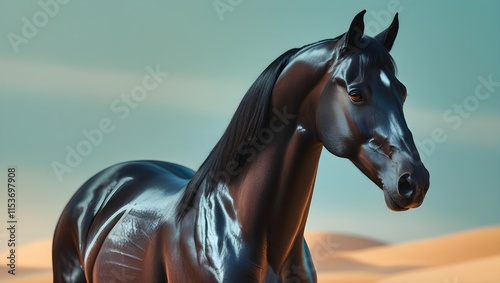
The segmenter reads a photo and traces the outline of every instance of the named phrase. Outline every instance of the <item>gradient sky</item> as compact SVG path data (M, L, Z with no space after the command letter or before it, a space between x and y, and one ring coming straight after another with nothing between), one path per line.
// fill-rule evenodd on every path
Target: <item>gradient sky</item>
M395 242L439 235L486 225L500 224L500 85L499 1L413 1L409 0L369 1L243 1L223 13L217 12L212 1L71 1L46 8L52 14L44 18L41 3L57 3L47 0L38 2L0 1L0 185L5 188L7 167L14 166L19 170L18 214L19 222L18 239L22 242L51 237L57 219L65 204L81 184L99 170L121 161L140 159L159 159L197 168L221 135L243 95L262 70L284 51L326 38L332 38L346 31L354 15L366 8L365 22L367 35L375 35L388 25L395 10L400 11L400 30L392 52L398 67L399 78L408 88L409 96L405 106L406 117L431 176L431 186L425 202L420 208L402 213L391 212L386 207L382 192L348 161L323 152L307 229L347 232ZM77 166L60 181L52 169L52 162L64 163L68 146L74 148L85 138L81 131L97 128L102 119L111 119L114 128ZM149 65L170 75L123 119L110 106L142 82ZM484 78L498 83L480 89L491 95L478 99L475 93ZM0 194L0 221L6 222L6 192ZM25 22L36 23L34 31Z

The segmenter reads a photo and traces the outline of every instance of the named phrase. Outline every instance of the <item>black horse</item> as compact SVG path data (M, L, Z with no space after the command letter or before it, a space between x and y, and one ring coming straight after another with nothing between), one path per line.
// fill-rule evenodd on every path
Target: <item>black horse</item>
M62 213L56 229L53 244L54 282L316 282L316 275L309 251L303 237L322 147L335 155L349 159L384 192L386 205L392 210L401 211L420 206L429 187L429 174L421 162L410 131L405 121L402 108L407 95L405 87L395 76L395 63L389 54L398 30L398 15L387 29L374 37L364 36L363 10L353 20L347 33L333 39L325 40L287 51L267 67L247 92L223 136L197 172L175 164L157 161L133 161L115 165L100 172L85 183L74 195Z

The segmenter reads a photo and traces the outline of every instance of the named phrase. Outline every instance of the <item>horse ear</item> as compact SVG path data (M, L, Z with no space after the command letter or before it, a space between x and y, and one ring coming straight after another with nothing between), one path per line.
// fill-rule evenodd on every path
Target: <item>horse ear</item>
M356 49L360 49L361 47L360 40L363 35L364 31L364 24L363 17L367 10L363 10L357 14L353 19L350 26L348 31L345 36L344 45L344 50Z
M398 32L399 26L398 13L396 13L394 18L391 24L388 28L377 35L376 34L375 39L379 41L387 50L388 51L390 51L392 47Z

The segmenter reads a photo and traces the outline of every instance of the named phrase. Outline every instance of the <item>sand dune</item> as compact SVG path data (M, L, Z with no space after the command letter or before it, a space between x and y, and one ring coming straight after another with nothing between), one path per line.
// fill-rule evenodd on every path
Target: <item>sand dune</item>
M351 260L337 256L340 252L344 252L360 250L375 247L386 245L381 242L360 237L335 233L319 232L307 232L305 236L318 273L329 273L328 277L332 277L331 272L350 270L362 268L355 262ZM344 282L341 280L337 280L337 282Z
M310 231L305 232L305 237L310 248L320 247L325 248L331 248L336 251L350 251L364 249L373 247L378 246L382 246L386 244L376 240L369 239L365 237L356 236L337 233L322 232Z
M403 282L408 283L479 283L500 283L500 255L472 260L461 263L420 270L412 271L374 282L376 283L399 283Z
M500 226L493 226L440 237L392 245L379 245L362 249L334 252L329 257L315 258L315 263L318 267L318 273L319 282L326 283L340 282L347 283L430 283L434 282L445 283L486 283L493 282L500 283ZM316 246L309 246L313 251Z
M384 278L384 275L374 273L356 272L339 273L335 272L324 272L318 274L318 282L321 283L363 283L374 282L379 279ZM402 283L401 281L397 283Z
M493 226L464 232L446 236L398 244L390 245L366 238L333 233L317 232L306 232L306 238L318 272L319 283L456 283L500 283L500 226ZM50 268L51 258L51 240L47 239L22 246L18 249L19 263L18 273L15 277L7 275L5 268L0 266L0 281L6 283L48 283L53 281Z
M378 247L342 254L341 256L368 264L378 266L392 266L421 267L432 266L455 263L473 259L486 257L500 254L500 226L494 226L455 234L436 238L416 241L385 247Z

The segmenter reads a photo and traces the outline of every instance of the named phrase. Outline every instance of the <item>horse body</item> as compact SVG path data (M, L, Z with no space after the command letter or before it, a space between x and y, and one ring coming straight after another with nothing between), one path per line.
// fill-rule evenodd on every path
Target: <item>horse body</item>
M171 202L164 203L164 199L174 199L192 176L194 172L181 166L167 163L147 161L136 161L115 165L100 172L85 183L69 202L60 219L54 240L54 256L55 282L112 282L109 278L118 276L131 277L139 270L144 271L141 277L152 275L166 268L159 261L163 256L156 243L163 236L161 230L172 225L172 218L168 218L168 210L173 210ZM99 272L106 269L112 272ZM126 251L121 248L127 247Z
M286 215L276 215L268 225L270 229L262 229L262 214L281 210L276 207L251 208L246 214L235 207L247 207L252 197L239 195L232 198L230 187L222 188L206 197L198 196L196 209L192 209L179 223L175 221L175 205L180 199L183 190L194 172L178 165L156 161L134 161L116 165L102 171L85 183L72 199L61 217L54 241L54 254L63 255L54 260L55 282L112 282L116 280L123 282L278 282L283 278L298 276L313 281L315 274L307 247L303 245L303 232L306 216L301 214L303 224L299 231L288 231L296 226L285 223L296 219L280 219ZM269 177L260 174L271 169L265 166L259 171L246 174L241 186L248 186L248 191L271 190L259 184L270 184ZM275 249L268 251L263 247L280 245L285 243L288 254ZM295 199L283 198L283 202L292 201L297 205L302 203L299 195ZM282 233L293 233L294 237L284 237ZM312 192L312 184L310 184L309 203ZM240 223L255 223L241 227ZM254 200L257 206L261 200ZM291 238L292 242L282 241ZM309 207L303 207L303 213Z
M355 17L347 33L334 39L326 40L288 51L278 58L265 70L248 91L222 138L197 172L175 164L157 161L135 161L115 165L99 173L84 184L67 205L56 228L53 250L54 282L205 282L316 282L316 276L310 253L303 237L319 161L323 146L335 155L349 159L369 178L383 190L387 206L396 211L419 207L429 186L429 174L421 162L402 113L402 105L406 96L405 87L396 79L394 67L388 54L397 32L397 17L388 29L374 38L363 37L363 12Z

